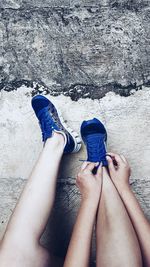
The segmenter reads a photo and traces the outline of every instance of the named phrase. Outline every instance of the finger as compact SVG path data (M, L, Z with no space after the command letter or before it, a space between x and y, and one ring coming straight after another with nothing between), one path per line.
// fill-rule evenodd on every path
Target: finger
M115 158L116 154L111 152L107 153L106 156L109 156L111 158L112 158L114 165L115 163ZM117 163L117 162L116 161L116 163Z
M90 162L86 161L82 164L82 165L80 169L81 169L82 172L87 166Z
M115 167L113 161L113 160L110 156L106 156L106 158L108 162L108 168L110 172L110 173L114 171L115 171Z
M119 154L112 152L108 152L107 155L112 157L116 157L120 155Z
M97 163L91 162L86 166L85 170L91 171L95 168L93 167L97 167L99 165L98 161Z
M102 177L103 170L102 166L102 162L101 162L97 170L96 176L97 178Z
M108 157L109 155L113 158L112 159L114 158L118 165L119 166L123 161L123 159L119 156L121 155L117 154L110 152L112 153L108 153Z
M108 157L110 155L111 156L115 156L116 154L117 153L109 152L107 153Z

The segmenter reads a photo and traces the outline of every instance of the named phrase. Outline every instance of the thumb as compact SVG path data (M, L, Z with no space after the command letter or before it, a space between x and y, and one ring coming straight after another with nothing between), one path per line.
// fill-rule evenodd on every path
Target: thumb
M101 162L98 168L95 176L97 177L95 178L102 178L103 170L102 166L102 162Z
M97 163L91 162L86 166L85 170L89 170L88 171L92 172L92 171L94 168L95 167L99 164Z
M110 156L106 156L106 158L108 162L108 167L110 174L115 171L115 166L114 166L112 158Z

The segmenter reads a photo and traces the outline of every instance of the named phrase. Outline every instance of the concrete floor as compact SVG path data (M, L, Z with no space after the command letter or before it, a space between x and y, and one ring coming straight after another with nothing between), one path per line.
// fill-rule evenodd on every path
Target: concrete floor
M0 130L1 135L0 150L0 239L1 239L10 216L42 147L41 136L38 124L30 105L31 97L39 93L46 95L61 109L64 117L73 129L79 132L81 122L85 119L97 117L105 124L108 132L108 150L124 154L129 160L132 170L131 183L146 215L150 219L150 144L149 140L150 130L150 34L149 26L150 22L150 0L86 0L81 1L73 0L0 0L0 7ZM80 159L86 159L86 152L83 146L81 151L75 155L64 156L58 180L57 194L54 210L42 240L45 245L59 256L64 257L80 201L80 196L75 184L76 174L81 164ZM92 256L93 262L95 257L95 246L93 241L93 251Z
M145 87L140 91L134 92L128 97L122 97L114 93L110 92L103 98L98 100L85 99L81 99L74 103L70 98L62 95L56 97L48 96L62 112L63 116L72 128L79 132L81 122L85 119L96 117L100 119L106 126L108 133L108 151L113 151L124 154L128 159L132 169L131 183L141 203L146 215L150 218L150 144L149 140L150 132L150 89ZM1 238L5 229L7 222L12 211L42 147L41 135L37 121L31 108L30 102L33 89L24 86L15 91L7 92L2 89L0 97L0 124L1 128L0 157L0 200L0 232ZM65 253L80 201L80 196L75 184L75 178L81 164L80 159L86 159L86 153L84 145L80 152L74 155L64 156L58 180L58 184L56 200L54 210L42 242L59 256L63 256ZM93 258L95 254L95 250L93 245Z

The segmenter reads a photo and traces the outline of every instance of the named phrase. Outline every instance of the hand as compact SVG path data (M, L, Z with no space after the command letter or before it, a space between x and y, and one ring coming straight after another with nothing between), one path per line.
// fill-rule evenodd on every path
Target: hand
M130 167L126 159L123 155L119 155L114 153L109 153L107 154L111 156L107 156L108 163L108 167L110 175L110 176L116 187L120 193L124 190L128 188L129 188L129 180L130 174L131 172Z
M94 167L98 166L98 163L86 162L84 162L81 168L79 174L78 172L76 183L81 193L82 197L83 200L90 199L93 201L95 201L93 200L99 201L100 196L101 192L102 178L102 166L100 165L97 170L97 172L95 175L91 172L94 168Z

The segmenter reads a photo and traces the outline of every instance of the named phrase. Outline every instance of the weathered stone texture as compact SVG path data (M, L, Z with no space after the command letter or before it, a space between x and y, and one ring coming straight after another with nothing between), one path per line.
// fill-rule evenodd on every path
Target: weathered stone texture
M102 96L108 91L113 90L121 94L128 95L130 90L144 84L149 84L150 76L150 61L149 57L150 47L150 33L149 29L150 21L150 5L149 1L118 1L102 1L97 3L97 1L82 2L77 5L76 1L63 2L51 1L1 1L0 8L0 74L1 88L4 88L7 83L18 80L36 80L44 82L48 87L51 93L59 94L62 92L72 97L72 99L77 99L82 96L85 97L89 96L93 98Z

